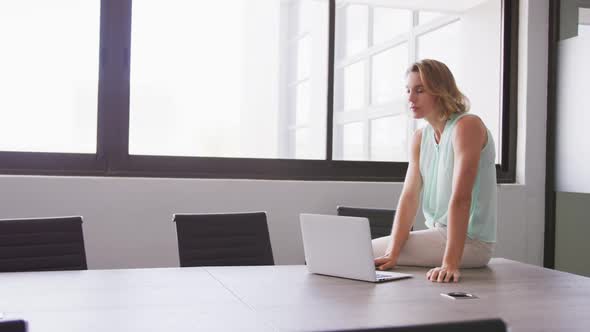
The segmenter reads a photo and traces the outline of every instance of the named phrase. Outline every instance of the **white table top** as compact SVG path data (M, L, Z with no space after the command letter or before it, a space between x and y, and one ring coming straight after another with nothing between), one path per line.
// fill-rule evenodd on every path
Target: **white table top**
M505 320L513 332L526 331L586 331L590 326L590 278L582 277L503 259L493 259L488 268L462 270L462 282L449 284L432 283L425 278L426 269L401 267L399 271L411 273L414 278L378 284L309 274L304 266L273 266L137 269L15 273L0 273L0 310L6 318L26 318L31 332L109 331L314 331L415 324L499 317ZM465 291L480 297L472 300L453 300L440 296L440 292Z

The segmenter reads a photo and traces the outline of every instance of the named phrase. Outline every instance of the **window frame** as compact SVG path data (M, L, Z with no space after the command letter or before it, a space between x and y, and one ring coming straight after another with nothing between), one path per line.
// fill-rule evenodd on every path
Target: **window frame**
M340 79L335 80L336 96L344 96L343 86L344 82L344 70L348 67L360 63L364 65L364 85L365 89L363 106L348 110L344 108L344 101L336 100L333 119L336 123L336 138L335 144L336 158L343 156L343 126L354 123L361 123L363 128L363 139L362 147L364 160L372 163L371 157L372 145L373 121L388 117L396 117L407 113L402 110L406 102L404 98L400 97L377 103L373 101L375 89L373 71L375 64L376 57L386 52L393 51L398 47L405 46L407 52L408 66L417 60L417 50L418 40L423 36L457 22L460 18L457 14L446 15L425 23L419 23L419 10L411 9L406 9L409 13L408 30L397 34L384 41L375 42L375 10L389 8L378 4L362 4L367 10L366 18L368 27L366 36L367 44L364 49L354 54L347 54L345 40L339 40L336 50L340 55L341 60L335 60L335 70L340 74ZM407 117L405 139L410 142L418 123ZM341 3L336 5L336 12L343 16L350 5L360 6L361 4ZM336 20L336 26L345 25L342 21ZM340 34L340 38L346 39L348 37Z
M132 0L101 0L100 21L100 39L97 129L97 154L14 152L0 151L0 174L108 176L183 178L262 179L279 180L404 182L408 162L350 161L332 160L333 144L336 0L329 0L328 76L327 97L326 160L316 160L244 158L154 156L129 155L129 123L131 16ZM502 164L497 165L497 183L515 183L517 119L518 0L502 0L502 37L503 45L501 101L502 109L501 131L502 135Z

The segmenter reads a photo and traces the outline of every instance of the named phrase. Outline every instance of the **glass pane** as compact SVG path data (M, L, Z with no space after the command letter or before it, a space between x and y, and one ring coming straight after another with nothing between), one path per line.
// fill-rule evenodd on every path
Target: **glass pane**
M363 149L364 136L363 131L363 124L360 122L356 122L354 123L349 123L342 126L342 135L343 139L342 152L342 160L365 160Z
M425 58L435 59L444 62L457 77L457 72L460 68L459 64L460 46L461 21L457 21L449 24L420 36L418 39L418 59L427 59Z
M501 93L502 25L502 1L495 0L466 5L460 10L443 8L446 3L440 2L440 11L423 11L416 7L419 23L428 25L414 30L415 52L411 52L409 46L414 44L405 42L392 49L384 50L380 47L367 49L352 59L339 59L335 65L343 70L336 72L334 86L335 110L355 110L356 112L337 113L334 124L334 150L336 155L342 151L343 139L342 122L361 121L366 118L369 105L379 105L376 109L386 108L392 113L381 113L380 116L392 116L401 110L392 110L392 107L400 108L404 99L405 73L408 63L426 58L431 58L444 62L451 70L460 89L471 100L471 111L481 117L494 136L499 162L501 141L500 133L501 115L500 99ZM395 32L400 29L407 30L413 15L402 16L403 10L389 8L385 1L362 1L372 7L371 24L373 44L382 43L396 39ZM349 6L343 5L341 11L337 10L336 41L336 54L346 53L346 35L343 31L351 30L351 22L343 19L350 13L344 10ZM416 122L408 119L406 125L410 133L415 128L425 125L423 121ZM368 157L385 158L379 151L372 150L369 145ZM355 32L364 37L363 24L359 23L355 25L359 30ZM456 20L449 23L447 19L451 11ZM378 139L376 132L369 139ZM355 64L345 66L354 60ZM379 126L378 122L369 126ZM394 18L396 12L400 17Z
M310 60L311 52L311 39L310 35L305 35L307 36L299 40L298 40L297 63L297 80L302 80L307 78L310 76L311 66L311 58Z
M579 25L578 28L578 36L590 36L590 25Z
M405 43L385 51L378 54L373 57L372 72L372 85L371 100L373 104L379 104L404 97L405 78L405 74L408 64L408 51L407 44Z
M408 161L408 123L407 115L399 115L397 116L385 117L377 119L371 121L370 152L370 157L372 161Z
M288 27L299 19L298 8L285 1L267 0L190 1L180 0L144 0L133 2L130 114L130 153L144 155L199 156L261 158L297 157L285 142L291 141L290 120L308 114L307 123L326 122L327 66L323 65L327 58L328 2L307 1L308 37L323 48L311 49L308 57L298 58L297 43L288 44L293 50L281 51ZM325 127L311 126L314 150L313 158L325 159ZM314 67L319 70L308 71L308 86L300 91L288 85L298 79L297 62L304 68ZM313 116L304 110L314 108Z
M390 40L395 37L408 32L411 20L411 11L381 7L375 7L373 14L374 26L373 35L373 44L378 44Z
M349 66L344 69L344 85L343 90L344 106L344 110L358 109L365 105L365 62L358 62Z
M296 129L295 136L295 155L297 159L314 159L314 153L313 148L311 145L312 140L311 139L311 129L307 128Z
M434 20L444 16L445 14L440 12L422 11L420 11L418 15L418 21L420 25L428 23Z
M299 7L298 18L298 32L300 35L308 32L311 28L312 16L313 14L312 9L311 0L298 0Z
M296 125L304 125L308 123L309 119L310 97L309 85L310 85L308 81L306 81L297 86L297 91L296 96L297 100L295 101L296 107Z
M435 29L418 37L417 44L417 54L419 59L430 58L444 62L452 72L459 88L471 101L471 112L480 116L493 135L496 145L497 159L499 163L501 155L501 111L500 99L501 93L502 25L502 1L488 1L459 14L458 20Z
M345 13L345 33L346 54L349 56L364 50L368 47L368 7L364 5L347 5Z
M2 48L0 56L0 151L84 153L96 153L99 38L100 1L63 0L57 3L43 0L0 1L0 44Z

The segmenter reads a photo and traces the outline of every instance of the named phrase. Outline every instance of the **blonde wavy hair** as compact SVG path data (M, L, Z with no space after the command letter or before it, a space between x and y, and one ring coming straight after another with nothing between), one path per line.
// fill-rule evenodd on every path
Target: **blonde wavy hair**
M470 104L469 99L458 89L453 75L447 66L443 63L439 61L431 59L423 59L412 64L406 71L406 77L412 72L418 73L426 92L436 97L436 102L441 111L441 118L448 119L454 113L461 113L468 112L470 108Z

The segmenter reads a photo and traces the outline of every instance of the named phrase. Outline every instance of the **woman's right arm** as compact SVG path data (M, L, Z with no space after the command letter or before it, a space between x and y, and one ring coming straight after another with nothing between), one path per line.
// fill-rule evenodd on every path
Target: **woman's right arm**
M422 136L422 129L417 129L413 136L410 158L409 164L402 191L398 204L392 230L392 240L387 252L382 256L375 259L375 264L379 270L385 270L393 268L396 264L398 258L402 248L409 235L410 230L416 216L419 205L421 189L422 189L422 180L419 168L420 147Z

